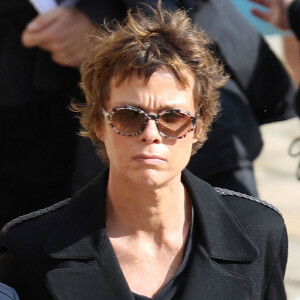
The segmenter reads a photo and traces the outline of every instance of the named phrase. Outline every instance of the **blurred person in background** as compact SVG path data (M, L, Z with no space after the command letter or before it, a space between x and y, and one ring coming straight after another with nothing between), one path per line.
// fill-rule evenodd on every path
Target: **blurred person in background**
M268 9L268 11L257 8L253 9L252 13L259 18L274 25L277 28L283 30L292 30L297 37L300 42L300 0L249 0L252 2L259 4ZM295 99L295 103L298 115L300 116L300 95L299 90Z
M0 153L0 226L18 215L47 206L71 195L71 184L77 140L78 123L68 109L71 96L80 99L81 93L78 86L80 76L78 69L86 47L85 35L97 28L93 19L95 12L100 19L101 3L97 8L90 5L90 1L78 1L75 7L65 7L59 6L48 12L39 14L27 0L12 1L8 0L1 0L0 5L0 79L0 124L2 129L0 135L1 142Z
M260 34L246 20L236 9L230 0L194 0L195 6L191 13L194 23L201 28L205 29L215 44L213 49L224 63L227 71L230 75L230 80L221 90L220 100L222 107L219 117L214 123L206 144L192 157L188 167L193 173L215 186L227 188L254 196L258 195L253 168L253 163L262 150L263 144L259 126L263 124L285 120L295 116L295 112L293 104L294 88L292 81L282 64Z
M275 53L279 55L282 62L287 69L296 86L300 83L300 56L299 58L300 47L297 39L291 30L282 30L274 26L270 23L258 18L251 12L253 8L262 8L259 4L251 2L248 0L231 0L231 1L246 19L251 24L263 35L267 42L272 44L275 42L279 47L273 48L275 47L271 46Z
M252 13L259 18L274 25L276 27L282 30L292 30L300 42L300 0L251 0L251 1L261 5L268 10L263 10L258 8L252 10ZM292 143L290 149L290 154L294 156L300 156L300 138L296 138ZM295 105L299 118L300 116L300 88L298 88L295 99ZM297 177L300 181L300 162L299 164L297 173Z

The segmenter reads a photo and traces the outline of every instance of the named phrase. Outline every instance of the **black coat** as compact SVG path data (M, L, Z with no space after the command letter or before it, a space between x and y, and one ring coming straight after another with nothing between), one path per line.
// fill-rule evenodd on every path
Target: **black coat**
M109 175L105 172L97 178L72 198L47 209L20 218L7 225L3 230L0 245L2 253L0 257L0 280L13 286L18 292L22 300L48 299L65 300L120 300L133 299L118 263L113 250L105 231L105 206L107 179ZM191 197L198 234L197 241L188 266L184 286L177 300L209 299L226 300L280 300L286 299L283 282L287 257L287 238L284 222L279 212L269 204L252 197L221 189L215 189L185 170L181 178Z

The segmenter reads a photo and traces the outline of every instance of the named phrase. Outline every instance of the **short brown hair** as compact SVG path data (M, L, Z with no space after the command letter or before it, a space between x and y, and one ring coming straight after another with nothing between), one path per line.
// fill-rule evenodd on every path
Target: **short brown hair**
M96 130L103 122L102 108L110 96L110 85L112 78L116 79L117 84L134 74L145 77L145 84L156 70L164 69L171 73L184 87L188 85L186 70L194 77L194 99L196 110L200 115L195 132L198 142L193 145L193 153L202 146L207 137L207 133L214 118L220 109L218 100L219 95L218 88L225 84L227 77L224 73L224 68L214 56L211 50L211 42L204 32L200 31L194 26L184 10L168 11L163 9L159 0L156 10L146 6L147 13L141 8L135 13L128 11L126 20L122 23L118 22L108 24L95 33L92 40L94 45L90 54L83 63L81 69L81 85L86 98L86 103L82 105L72 105L73 109L80 113L80 119L83 129L80 133L84 136L89 137L98 148L98 153L104 161L108 160L104 144L96 135Z

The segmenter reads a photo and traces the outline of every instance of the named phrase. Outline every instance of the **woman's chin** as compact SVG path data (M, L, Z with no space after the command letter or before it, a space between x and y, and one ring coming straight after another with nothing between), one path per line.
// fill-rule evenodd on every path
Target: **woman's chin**
M145 189L149 188L151 189L155 189L160 187L166 184L172 180L172 178L176 177L176 175L169 173L171 172L166 172L162 170L160 170L149 168L135 174L134 176L134 180L138 187L142 187Z
M147 186L151 187L152 185L153 187L159 184L162 178L162 171L155 169L151 168L147 168L147 169L142 170L135 175L136 180L139 182L139 185Z

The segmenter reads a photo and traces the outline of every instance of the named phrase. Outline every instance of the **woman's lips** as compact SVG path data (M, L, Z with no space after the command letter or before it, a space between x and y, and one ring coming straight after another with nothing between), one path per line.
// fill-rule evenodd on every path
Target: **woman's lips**
M134 158L134 160L139 162L151 164L159 164L164 163L167 161L163 157L155 155L151 155L141 154L140 155L136 155Z

